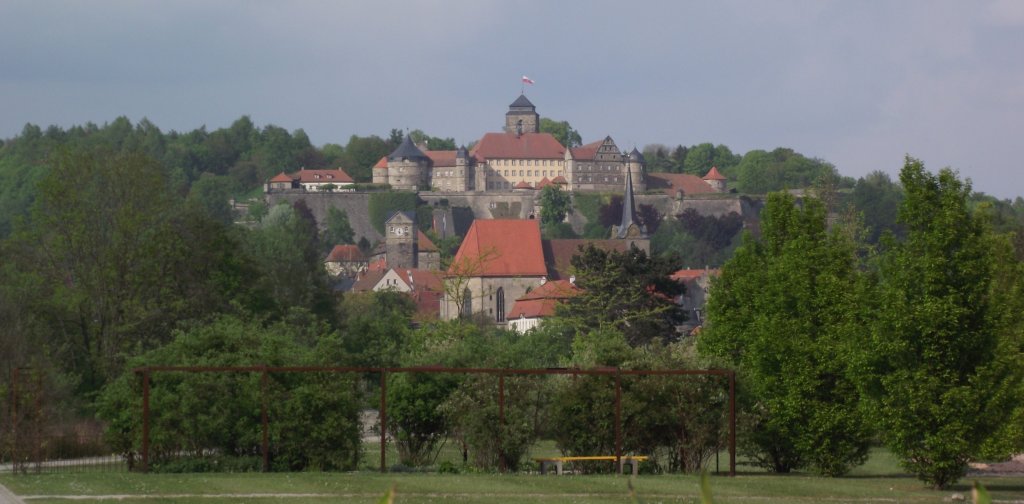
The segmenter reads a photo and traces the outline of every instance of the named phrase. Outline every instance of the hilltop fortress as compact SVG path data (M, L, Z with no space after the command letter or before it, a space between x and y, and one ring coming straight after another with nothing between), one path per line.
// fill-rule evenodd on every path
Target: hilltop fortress
M416 145L407 137L400 146L373 166L373 182L405 190L441 192L503 192L538 189L550 184L559 185L571 191L622 192L628 171L636 192L646 191L643 156L634 148L631 153L621 152L611 137L575 148L566 147L550 134L540 131L540 117L535 107L523 94L509 106L503 132L487 132L469 151L464 147L454 151L432 151Z
M540 131L540 117L533 103L521 94L507 109L502 132L487 132L474 145L453 150L431 150L425 145L415 145L407 135L395 150L380 159L371 169L374 184L388 184L393 189L417 192L421 200L435 206L447 207L448 221L463 231L469 227L466 217L480 219L509 218L531 219L539 217L539 189L552 184L572 192L625 194L627 181L631 183L638 204L652 204L662 215L673 216L690 207L705 215L721 216L733 212L752 219L756 218L758 202L726 193L726 179L714 168L702 178L691 174L647 173L643 155L635 147L631 152L621 151L610 136L578 147L567 147L551 134ZM267 185L267 203L304 199L322 226L329 207L343 208L348 215L357 235L374 242L384 238L369 225L367 214L367 192L322 192L297 184L300 173L287 176L292 183L274 186L272 179ZM574 229L579 233L587 222L578 212L567 217ZM453 216L451 207L469 210Z

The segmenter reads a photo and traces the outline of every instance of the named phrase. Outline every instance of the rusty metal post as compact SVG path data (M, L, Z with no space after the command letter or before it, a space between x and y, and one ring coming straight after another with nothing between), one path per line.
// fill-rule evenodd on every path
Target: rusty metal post
M730 396L729 401L730 416L729 421L729 429L730 471L729 475L733 478L736 474L736 415L735 392L735 371L730 371L729 376L729 392Z
M11 372L11 391L12 395L11 418L12 442L12 473L16 474L19 468L18 447L18 415L17 411L18 405L18 385L20 368L14 367Z
M268 374L265 366L261 373L261 411L262 433L262 472L269 472L269 420L268 415L267 392Z
M620 370L616 369L615 380L615 448L616 454L615 463L618 468L619 475L623 474L623 467L621 462L622 452L622 439L621 416L621 375Z
M380 399L379 418L380 426L380 471L383 473L387 472L386 467L386 422L387 418L386 413L386 389L387 381L385 368L380 368L380 387L381 392Z
M502 433L505 427L505 417L504 413L505 407L505 401L504 374L499 374L499 418L498 441L499 471L503 473L506 472L506 467L502 442Z
M142 444L142 473L148 473L149 467L150 420L150 371L147 367L142 373L143 400L142 409L143 421Z
M35 473L41 473L42 465L42 455L41 450L43 441L42 410L42 370L36 369L36 388L34 396L35 415L34 422L34 429L33 456L35 464Z

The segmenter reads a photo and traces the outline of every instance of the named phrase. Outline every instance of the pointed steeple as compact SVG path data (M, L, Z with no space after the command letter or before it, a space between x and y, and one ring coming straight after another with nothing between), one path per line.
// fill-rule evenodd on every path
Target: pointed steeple
M629 236L631 228L634 226L638 229L640 238L647 238L647 232L645 226L641 225L637 219L635 207L631 174L629 170L626 170L626 183L621 223L617 230L616 235L617 239L624 239Z

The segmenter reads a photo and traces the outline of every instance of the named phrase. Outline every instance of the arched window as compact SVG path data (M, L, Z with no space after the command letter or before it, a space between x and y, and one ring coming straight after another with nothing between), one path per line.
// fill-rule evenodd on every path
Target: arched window
M472 313L472 293L469 288L466 288L463 293L462 308L460 316L465 317L469 317Z
M503 288L499 288L496 293L496 310L495 308L496 320L498 322L505 322L505 297Z

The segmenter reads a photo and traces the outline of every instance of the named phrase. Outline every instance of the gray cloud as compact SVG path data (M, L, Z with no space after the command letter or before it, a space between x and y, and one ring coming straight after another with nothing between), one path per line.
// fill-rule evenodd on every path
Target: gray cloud
M611 133L623 146L712 142L728 144L735 152L784 146L834 162L843 174L858 176L878 168L895 174L905 153L922 158L932 170L950 165L974 180L976 188L1004 198L1024 194L1013 149L1024 126L1024 69L1019 54L1024 45L1024 3L1008 0L984 2L637 2L626 7L620 2L316 2L180 1L14 2L0 3L0 137L17 135L24 123L71 125L90 121L103 123L123 114L136 121L145 116L166 130L226 126L243 113L258 123L305 129L315 143L345 143L349 135L384 134L392 127L418 128L466 143L500 126L505 108L519 92L519 75L528 74L538 82L526 91L544 116L569 120L589 141Z

